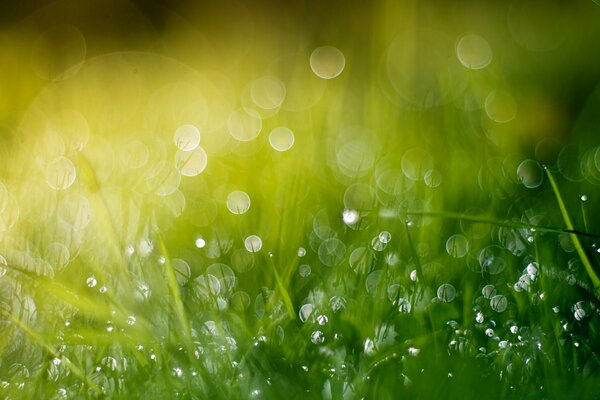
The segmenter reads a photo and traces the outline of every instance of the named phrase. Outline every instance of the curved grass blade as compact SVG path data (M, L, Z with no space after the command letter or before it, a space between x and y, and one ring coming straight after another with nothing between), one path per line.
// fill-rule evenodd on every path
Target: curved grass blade
M587 255L584 250L578 237L574 232L574 227L567 210L555 180L552 174L547 167L544 167L550 183L556 198L564 221L567 228L570 232L570 236L578 254L593 285L595 294L600 296L600 280L595 272Z

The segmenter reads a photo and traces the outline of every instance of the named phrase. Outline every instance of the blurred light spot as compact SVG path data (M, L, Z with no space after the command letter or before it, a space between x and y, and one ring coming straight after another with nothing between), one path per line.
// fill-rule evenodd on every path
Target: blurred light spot
M269 142L272 148L279 152L283 152L289 150L293 146L294 142L294 135L290 128L284 127L277 127L272 130L269 136Z
M542 184L544 176L544 172L542 168L537 161L529 159L521 162L517 169L517 175L518 179L525 187L530 188L537 188Z
M464 257L468 252L469 248L469 244L467 239L464 235L456 234L449 237L446 243L446 249L447 253L453 257L458 258Z
M331 79L340 75L344 69L345 65L345 58L343 53L338 49L332 46L323 46L316 49L311 53L310 60L310 65L313 72L319 77L325 79Z
M184 260L177 258L171 259L171 265L175 274L175 276L179 285L184 285L189 279L191 275L190 265Z
M277 78L269 76L265 76L255 80L251 83L250 90L250 95L254 103L260 108L269 110L279 108L284 101L286 94L286 88L282 81Z
M405 152L402 158L401 163L402 171L406 177L413 181L418 181L424 178L425 174L433 168L433 158L426 150L419 148L412 148Z
M244 244L247 251L252 253L257 252L262 248L262 241L260 237L256 235L250 235L245 239Z
M493 91L486 97L484 106L487 116L493 121L500 123L506 123L511 121L515 118L517 111L517 104L511 95L505 92L499 91Z
M55 190L63 190L72 186L75 181L77 175L75 165L68 159L64 157L58 157L47 166L46 173L46 181L49 187Z
M175 131L174 136L175 145L182 151L187 152L194 150L199 145L200 141L200 131L196 127L192 125L187 124L181 126Z
M441 301L445 302L449 302L453 301L456 295L456 290L453 285L447 283L439 286L437 290L437 296Z
M180 150L176 153L175 158L176 167L181 171L181 175L191 177L196 176L203 172L207 165L207 157L206 153L202 147L198 146L192 151L184 151Z
M506 310L508 303L507 299L505 296L501 295L494 295L490 300L490 306L494 311L498 312L502 312Z
M251 201L247 193L237 190L230 193L227 197L226 204L229 211L234 214L243 214L245 213L250 209Z
M482 69L489 65L492 59L492 51L487 41L479 35L471 34L461 37L456 46L456 55L460 62L467 68L475 70Z
M262 128L262 121L259 115L256 111L248 109L237 109L232 112L228 118L227 125L229 132L233 138L239 141L250 141L256 138L259 134Z
M320 245L318 249L318 255L321 262L325 265L331 267L337 265L343 261L345 255L346 247L343 242L335 238L330 238L323 241Z
M195 241L195 246L198 248L204 248L206 246L206 242L203 237L198 237Z

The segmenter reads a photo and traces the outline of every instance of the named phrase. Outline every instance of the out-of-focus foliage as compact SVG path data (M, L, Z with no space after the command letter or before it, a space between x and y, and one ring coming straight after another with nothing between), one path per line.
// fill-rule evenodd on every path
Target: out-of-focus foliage
M0 392L3 398L327 398L595 398L600 385L599 254L598 206L600 178L600 58L595 53L600 37L600 7L592 1L400 1L295 3L216 1L60 1L52 2L5 2L0 5Z

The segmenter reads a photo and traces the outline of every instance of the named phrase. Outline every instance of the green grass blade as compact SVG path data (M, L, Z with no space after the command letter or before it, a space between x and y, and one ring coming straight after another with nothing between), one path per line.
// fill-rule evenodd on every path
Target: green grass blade
M593 285L595 294L600 296L600 280L594 270L589 259L576 233L572 233L574 227L563 200L555 180L552 174L546 166L545 170L559 206L563 219L568 230L571 231L570 236L578 254Z

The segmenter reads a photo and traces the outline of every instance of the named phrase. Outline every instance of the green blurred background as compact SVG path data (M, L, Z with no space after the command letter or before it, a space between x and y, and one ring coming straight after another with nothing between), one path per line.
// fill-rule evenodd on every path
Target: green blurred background
M0 3L0 330L0 389L6 398L213 398L441 398L595 398L599 379L598 237L596 205L600 193L599 78L600 7L592 1L378 1L368 2L100 1L6 2Z

